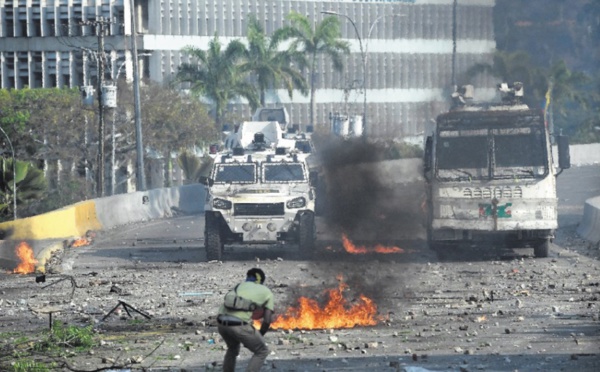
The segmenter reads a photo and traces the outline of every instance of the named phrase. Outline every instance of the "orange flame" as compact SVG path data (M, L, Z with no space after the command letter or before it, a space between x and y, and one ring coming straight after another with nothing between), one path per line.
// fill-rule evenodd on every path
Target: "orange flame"
M377 311L377 307L373 300L361 294L357 303L349 306L347 300L343 297L343 293L348 287L339 276L340 283L337 289L331 289L327 290L329 300L322 309L316 301L302 296L298 301L299 305L297 308L291 307L282 315L276 318L271 327L275 329L323 329L352 328L356 326L371 326L376 325L379 319L376 315Z
M479 323L481 322L485 322L487 319L488 318L485 315L479 316L474 320Z
M91 240L86 237L82 237L75 240L71 243L71 247L77 247L86 246L91 244Z
M20 262L17 267L13 271L13 273L26 274L34 272L37 261L34 257L33 250L26 242L20 242L15 249L16 254L20 260Z
M351 240L343 233L342 238L343 245L346 252L354 254L379 253L385 254L396 253L404 253L404 250L401 248L393 246L384 246L380 244L370 248L363 246L357 246L351 242Z

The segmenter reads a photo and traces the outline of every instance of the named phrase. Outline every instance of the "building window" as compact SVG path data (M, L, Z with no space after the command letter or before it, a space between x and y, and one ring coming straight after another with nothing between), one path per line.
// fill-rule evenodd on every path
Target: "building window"
M32 84L31 88L39 88L43 87L43 77L42 72L34 72L33 77L34 80Z
M47 87L56 87L57 83L57 75L52 73L51 73L47 76L49 76L49 86Z
M16 37L22 36L21 37L27 36L27 32L26 21L24 20L20 20L16 23L15 36Z
M6 36L9 37L14 37L14 25L12 21L13 20L7 20L6 23Z
M40 36L42 35L41 28L42 27L40 19L36 19L35 21L34 19L33 30L33 37Z
M72 36L81 36L82 30L80 24L82 20L77 18L72 18L69 23L70 24L69 31L69 35Z
M48 33L44 36L55 36L55 23L53 19L49 19L47 23L48 28L47 29Z

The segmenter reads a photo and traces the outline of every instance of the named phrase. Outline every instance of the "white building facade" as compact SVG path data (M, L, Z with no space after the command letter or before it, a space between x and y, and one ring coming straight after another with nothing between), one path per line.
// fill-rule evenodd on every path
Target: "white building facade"
M320 57L318 65L316 100L316 125L329 125L329 116L333 111L357 116L363 113L364 94L367 93L368 133L369 138L399 138L419 135L429 121L447 108L453 78L457 79L475 63L490 61L495 48L493 29L493 0L456 0L432 0L344 0L332 1L294 0L0 0L0 88L76 87L97 84L98 35L93 24L101 20L107 21L104 41L106 80L122 77L132 78L131 47L131 3L136 7L138 36L137 45L142 76L158 82L167 82L173 77L181 63L189 61L181 49L189 44L204 49L216 33L222 42L244 38L249 14L255 14L269 34L286 24L286 17L293 9L317 22L330 15L321 13L327 11L340 14L342 38L351 44L351 54L346 57L344 72L336 72L327 57ZM293 123L309 123L309 97L296 92L291 100L285 90L274 90L267 95L268 106L285 105ZM495 82L491 78L483 76L476 81L478 96L486 98L493 96ZM232 108L241 118L250 118L250 109L242 102L232 104ZM363 56L367 60L366 80L363 73Z

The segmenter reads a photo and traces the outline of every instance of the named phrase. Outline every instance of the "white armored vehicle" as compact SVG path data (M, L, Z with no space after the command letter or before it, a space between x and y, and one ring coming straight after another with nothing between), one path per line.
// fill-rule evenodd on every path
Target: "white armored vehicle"
M297 243L302 253L309 254L313 251L316 237L315 218L315 191L311 184L309 160L312 152L312 144L307 136L287 132L287 124L281 124L277 121L252 121L242 123L236 132L226 137L224 150L213 155L214 162L209 178L204 180L207 190L205 206L205 245L208 260L221 260L225 244L256 244Z
M570 167L567 137L557 135L559 159L557 164L553 158L550 134L541 110L531 109L521 102L523 87L519 82L511 86L502 83L498 89L505 94L502 102L477 104L472 103L472 86L467 86L454 94L456 106L451 110L438 116L435 127L427 134L424 163L424 175L427 182L427 227L429 246L437 250L453 250L460 244L484 243L488 247L502 246L515 247L531 246L536 257L547 257L550 242L557 227L557 208L556 177L562 169Z

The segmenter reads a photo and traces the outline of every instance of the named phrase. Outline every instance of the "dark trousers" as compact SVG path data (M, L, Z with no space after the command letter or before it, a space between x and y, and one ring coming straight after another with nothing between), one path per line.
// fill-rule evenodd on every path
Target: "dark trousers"
M227 351L224 358L223 369L224 372L235 372L236 359L239 354L241 345L245 347L253 353L246 370L248 372L256 372L260 371L269 353L269 350L262 335L251 325L227 326L219 324L218 331L227 345Z

